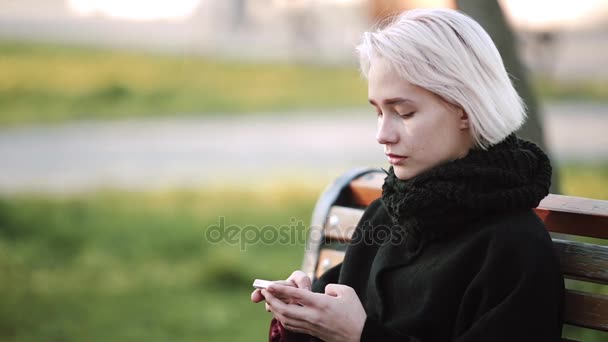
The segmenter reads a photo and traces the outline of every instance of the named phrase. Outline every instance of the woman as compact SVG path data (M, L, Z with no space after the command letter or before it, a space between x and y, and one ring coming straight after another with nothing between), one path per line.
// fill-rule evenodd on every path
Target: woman
M546 155L535 144L519 139L513 134L525 121L525 109L506 72L499 53L488 35L474 20L456 11L444 9L407 11L382 30L365 33L358 48L363 73L368 79L369 101L378 114L377 141L382 144L391 166L383 185L382 197L369 205L360 221L342 263L327 272L313 284L302 272L296 271L284 283L251 293L253 302L265 300L267 309L274 315L272 340L376 341L560 341L564 283L548 232L532 210L548 194L552 167Z

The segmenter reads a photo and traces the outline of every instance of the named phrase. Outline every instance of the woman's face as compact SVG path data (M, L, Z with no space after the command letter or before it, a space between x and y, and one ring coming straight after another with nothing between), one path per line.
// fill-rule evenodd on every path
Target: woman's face
M401 78L383 58L374 58L368 74L368 87L369 101L375 108L378 114L376 140L384 146L384 151L393 167L398 179L407 180L442 163L464 157L473 144L469 131L467 116L461 108L450 104L432 92L410 83Z

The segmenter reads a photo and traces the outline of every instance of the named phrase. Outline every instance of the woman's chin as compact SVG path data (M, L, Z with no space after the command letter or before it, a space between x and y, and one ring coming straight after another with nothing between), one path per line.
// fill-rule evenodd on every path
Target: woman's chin
M394 166L394 172L396 177L401 180L408 180L414 177L416 173L413 173L411 169L408 169L401 166Z

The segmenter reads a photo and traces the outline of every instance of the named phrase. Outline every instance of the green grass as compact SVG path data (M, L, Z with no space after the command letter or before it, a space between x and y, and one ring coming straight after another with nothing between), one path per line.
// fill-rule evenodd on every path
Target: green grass
M575 101L608 102L608 80L601 80L597 79L593 80L577 81L559 81L539 78L534 81L534 86L537 92L538 96L544 99L556 101Z
M228 242L212 243L205 234L224 217L226 225L254 225L260 228L270 225L279 230L293 224L294 219L308 224L314 203L325 184L296 185L277 182L247 189L218 189L212 188L155 192L134 192L108 191L58 197L22 194L0 199L0 341L210 341L244 341L265 340L270 317L261 306L250 303L251 282L255 278L282 279L300 266L303 254L303 240L288 244L281 243L253 244L244 249ZM567 194L608 199L608 165L578 166L561 166L564 188ZM606 337L600 334L579 335L580 331L568 329L569 337L584 336L587 342Z
M158 193L138 193L106 192L61 198L34 196L19 196L0 200L0 303L0 341L106 341L129 340L156 341L222 341L265 340L270 319L263 306L250 303L251 284L254 278L282 279L300 266L303 254L303 244L250 245L245 250L225 242L214 244L205 239L206 228L218 222L220 216L224 216L229 225L271 225L275 227L291 224L292 217L307 223L319 189L285 187L266 195L254 190L224 192L219 190L181 191Z
M330 67L281 64L258 64L223 61L191 56L164 56L130 52L26 43L0 42L0 126L20 125L27 123L48 123L79 119L165 116L187 114L241 113L303 108L325 108L366 104L366 85L354 67Z
M560 173L562 190L565 195L585 197L604 200L608 200L608 161L599 161L591 164L577 164L569 163L558 165Z
M324 66L251 63L232 61L223 61L193 56L172 56L47 44L0 41L0 127L24 125L34 123L53 123L84 119L106 119L188 115L231 115L237 113L265 112L311 108L323 109L366 105L367 87L355 66ZM536 88L544 99L568 99L608 101L608 81L567 84L538 80Z

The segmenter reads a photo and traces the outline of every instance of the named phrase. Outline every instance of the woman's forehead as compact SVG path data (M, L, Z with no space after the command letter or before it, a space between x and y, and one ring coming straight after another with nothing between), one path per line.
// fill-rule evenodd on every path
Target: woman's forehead
M407 102L412 103L417 101L422 96L424 91L421 87L417 86L398 76L393 76L395 77L377 78L372 77L368 79L368 96L370 103L378 104L388 102L392 102L394 103L403 100L409 100Z

